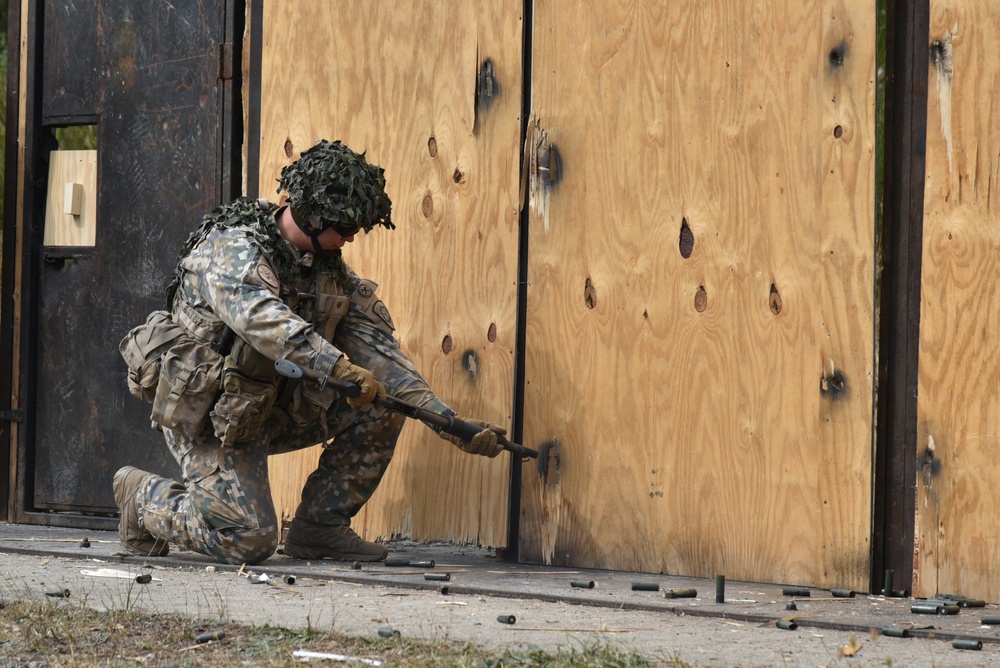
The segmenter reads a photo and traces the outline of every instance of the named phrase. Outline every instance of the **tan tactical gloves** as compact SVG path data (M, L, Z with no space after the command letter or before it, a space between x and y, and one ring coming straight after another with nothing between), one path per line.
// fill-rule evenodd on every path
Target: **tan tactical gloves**
M349 405L354 409L358 409L375 400L376 396L386 398L386 389L374 376L371 372L350 362L346 355L342 355L337 361L334 366L332 375L339 379L357 384L361 390L359 396L346 398Z
M486 428L474 436L470 442L463 441L460 437L451 435L442 432L438 434L444 439L452 443L467 453L493 458L503 451L503 447L498 440L498 435L506 435L506 429L484 421L476 420L465 420L465 422Z

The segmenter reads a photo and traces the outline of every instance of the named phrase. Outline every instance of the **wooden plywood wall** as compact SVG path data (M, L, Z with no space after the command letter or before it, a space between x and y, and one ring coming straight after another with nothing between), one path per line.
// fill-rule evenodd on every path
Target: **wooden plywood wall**
M869 579L871 517L874 235L873 231L875 0L747 2L736 0L592 4L565 0L535 5L532 95L533 110L525 445L542 446L550 457L524 480L520 548L523 561L863 588Z
M995 351L1000 308L996 285L1000 284L1000 230L997 226L999 198L992 195L993 180L1000 182L1000 130L995 113L1000 103L1000 5L964 0L932 0L930 7L930 66L928 86L926 173L924 209L918 394L917 493L914 594L928 596L940 592L961 592L991 601L1000 600L1000 512L995 487L1000 474L997 452L1000 447L1000 406L995 397L1000 371L1000 360Z
M517 201L521 90L521 14L499 0L455 4L424 1L410 3L304 0L294 3L264 2L260 171L261 195L271 196L279 170L319 138L340 139L385 169L397 230L359 237L344 254L357 272L382 284L379 291L396 321L398 339L440 397L463 415L510 426L515 328L518 206ZM354 521L355 528L367 537L396 535L506 545L509 464L506 456L491 460L463 454L419 424L406 425L395 459L374 498ZM280 517L293 515L302 485L317 456L316 449L271 459L271 481Z

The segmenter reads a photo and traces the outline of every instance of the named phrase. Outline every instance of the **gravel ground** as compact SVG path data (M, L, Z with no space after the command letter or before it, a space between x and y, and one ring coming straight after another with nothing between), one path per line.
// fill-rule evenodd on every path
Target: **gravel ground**
M200 618L251 624L338 631L353 636L373 636L383 626L391 626L407 637L473 643L496 649L541 648L551 651L584 647L599 643L621 645L655 659L679 658L696 666L1000 666L1000 645L987 641L980 652L953 649L950 640L919 638L892 638L861 630L807 626L808 618L822 616L815 610L828 609L835 601L800 601L800 611L812 605L814 614L802 613L798 630L779 630L773 623L704 614L679 614L677 609L639 610L482 593L464 593L457 581L414 586L394 583L390 575L373 582L344 581L330 577L338 573L330 563L307 564L277 557L252 575L267 574L267 582L253 584L249 572L214 566L193 554L190 563L159 562L153 567L113 556L70 556L19 551L0 555L0 593L3 597L46 596L46 592L69 589L71 596L57 603L81 602L98 609L132 608L153 613L178 613ZM757 594L753 585L729 589L732 597ZM136 584L134 577L147 572L153 579L148 584ZM515 615L515 624L499 623L498 615ZM858 647L853 657L844 656L844 648ZM442 585L451 586L448 595L440 592Z

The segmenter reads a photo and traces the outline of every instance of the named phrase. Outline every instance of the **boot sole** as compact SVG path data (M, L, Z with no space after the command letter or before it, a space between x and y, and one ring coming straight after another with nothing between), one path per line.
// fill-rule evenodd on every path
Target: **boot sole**
M368 553L331 553L329 550L321 548L314 548L293 544L286 542L284 548L284 555L291 558L306 560L316 560L327 559L339 561L352 561L375 562L382 561L388 556L388 549L383 550L380 556Z

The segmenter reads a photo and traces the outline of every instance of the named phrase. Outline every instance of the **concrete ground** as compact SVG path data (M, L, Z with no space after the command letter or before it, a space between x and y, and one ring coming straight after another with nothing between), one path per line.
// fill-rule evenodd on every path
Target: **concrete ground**
M457 546L392 542L390 557L429 562L434 566L396 567L293 560L278 554L250 570L220 565L201 555L172 550L169 557L145 560L122 554L115 532L0 524L0 596L8 599L67 589L73 598L99 609L131 607L154 613L179 613L207 619L292 628L332 630L354 636L373 636L388 625L407 637L473 643L495 649L579 649L599 642L633 649L653 659L679 658L697 666L1000 666L1000 627L982 625L982 617L1000 614L998 605L964 609L957 615L912 614L913 600L856 594L853 598L834 597L829 590L813 589L808 597L784 596L781 585L728 581L725 587L725 603L716 603L716 580L636 573L557 568L501 563L490 550ZM955 639L982 641L979 651L952 648ZM668 598L665 593L680 588L695 588L695 598ZM887 627L908 629L908 638L887 637L878 631ZM795 630L778 629L775 620L794 618ZM655 591L633 590L633 583L658 586ZM148 584L136 584L139 573L153 576ZM593 582L593 588L573 586L573 581ZM513 624L499 622L498 616L514 616Z

